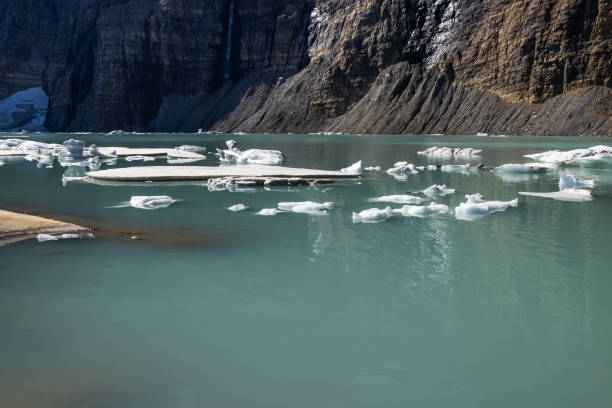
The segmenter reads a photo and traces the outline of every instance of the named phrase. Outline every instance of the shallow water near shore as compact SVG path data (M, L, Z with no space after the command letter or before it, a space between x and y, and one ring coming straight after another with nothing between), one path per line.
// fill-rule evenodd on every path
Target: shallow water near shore
M364 166L382 166L382 172L366 172L361 180L343 180L316 188L302 187L209 192L204 182L103 185L61 181L65 167L37 168L36 163L13 157L0 167L0 208L25 208L134 231L193 237L188 246L154 239L130 240L104 236L94 240L70 240L44 243L28 240L0 248L0 407L408 407L602 407L612 405L612 295L612 169L573 169L571 173L596 180L593 201L580 203L519 196L518 191L558 191L558 177L551 175L505 178L489 173L465 174L424 171L399 182L384 171L401 159L418 166L434 163L416 152L431 146L483 148L479 161L489 165L530 162L522 155L555 149L564 150L612 143L606 139L546 137L287 135L197 135L193 134L117 135L31 134L30 139L54 143L77 137L99 146L172 147L187 144L207 146L209 159L192 165L219 165L211 152L232 137L244 148L279 149L287 155L286 166L336 170L363 159ZM386 204L369 202L368 198L423 190L433 184L446 184L457 193L435 200L454 209L468 194L481 193L485 199L506 201L519 197L519 206L469 222L447 214L422 219L395 217L381 224L352 224L350 213ZM335 202L327 216L285 213L272 217L256 216L255 212L288 201ZM150 211L118 206L136 195L168 195L178 201L167 208ZM251 208L234 214L226 209L241 202ZM143 164L166 165L165 158ZM119 160L118 166L143 165Z

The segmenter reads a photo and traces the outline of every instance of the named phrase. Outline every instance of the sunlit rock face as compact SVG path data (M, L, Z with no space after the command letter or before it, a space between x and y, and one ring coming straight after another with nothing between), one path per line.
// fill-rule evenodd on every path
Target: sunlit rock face
M612 135L612 114L611 3L607 0L520 1L392 0L74 0L8 0L0 12L0 99L40 85L50 97L45 126L52 130L137 130L194 131L200 128L227 131L318 131L399 133L416 132L446 133L583 134Z

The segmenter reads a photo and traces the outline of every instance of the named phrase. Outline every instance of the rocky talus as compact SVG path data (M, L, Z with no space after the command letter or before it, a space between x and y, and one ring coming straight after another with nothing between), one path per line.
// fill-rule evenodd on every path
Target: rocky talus
M612 135L612 0L465 0L0 0L0 99L30 88L43 87L50 99L45 126L52 130L106 130L192 131L201 128L223 131L300 132L332 131L352 133L475 133L559 135Z

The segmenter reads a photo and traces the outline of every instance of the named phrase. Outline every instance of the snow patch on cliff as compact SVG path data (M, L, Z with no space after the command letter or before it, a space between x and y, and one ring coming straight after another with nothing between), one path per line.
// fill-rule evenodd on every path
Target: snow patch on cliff
M48 107L49 99L42 87L35 87L15 93L7 98L0 100L0 131L16 131L20 130L37 131L45 131L44 124Z
M453 31L458 19L458 8L457 6L458 0L437 0L432 8L428 11L425 24L425 28L430 30L434 33L428 45L428 56L425 61L429 68L435 65L443 54L448 50L454 35ZM439 23L436 19L437 10L443 10Z

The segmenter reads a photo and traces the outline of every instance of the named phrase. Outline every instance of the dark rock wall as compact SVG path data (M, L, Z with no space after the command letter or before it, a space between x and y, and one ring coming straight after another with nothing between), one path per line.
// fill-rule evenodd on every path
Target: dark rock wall
M0 99L28 87L43 86L51 99L46 126L53 130L173 130L192 131L200 127L226 131L323 131L406 133L413 132L474 133L478 131L524 134L612 134L612 0L478 0L0 0Z

